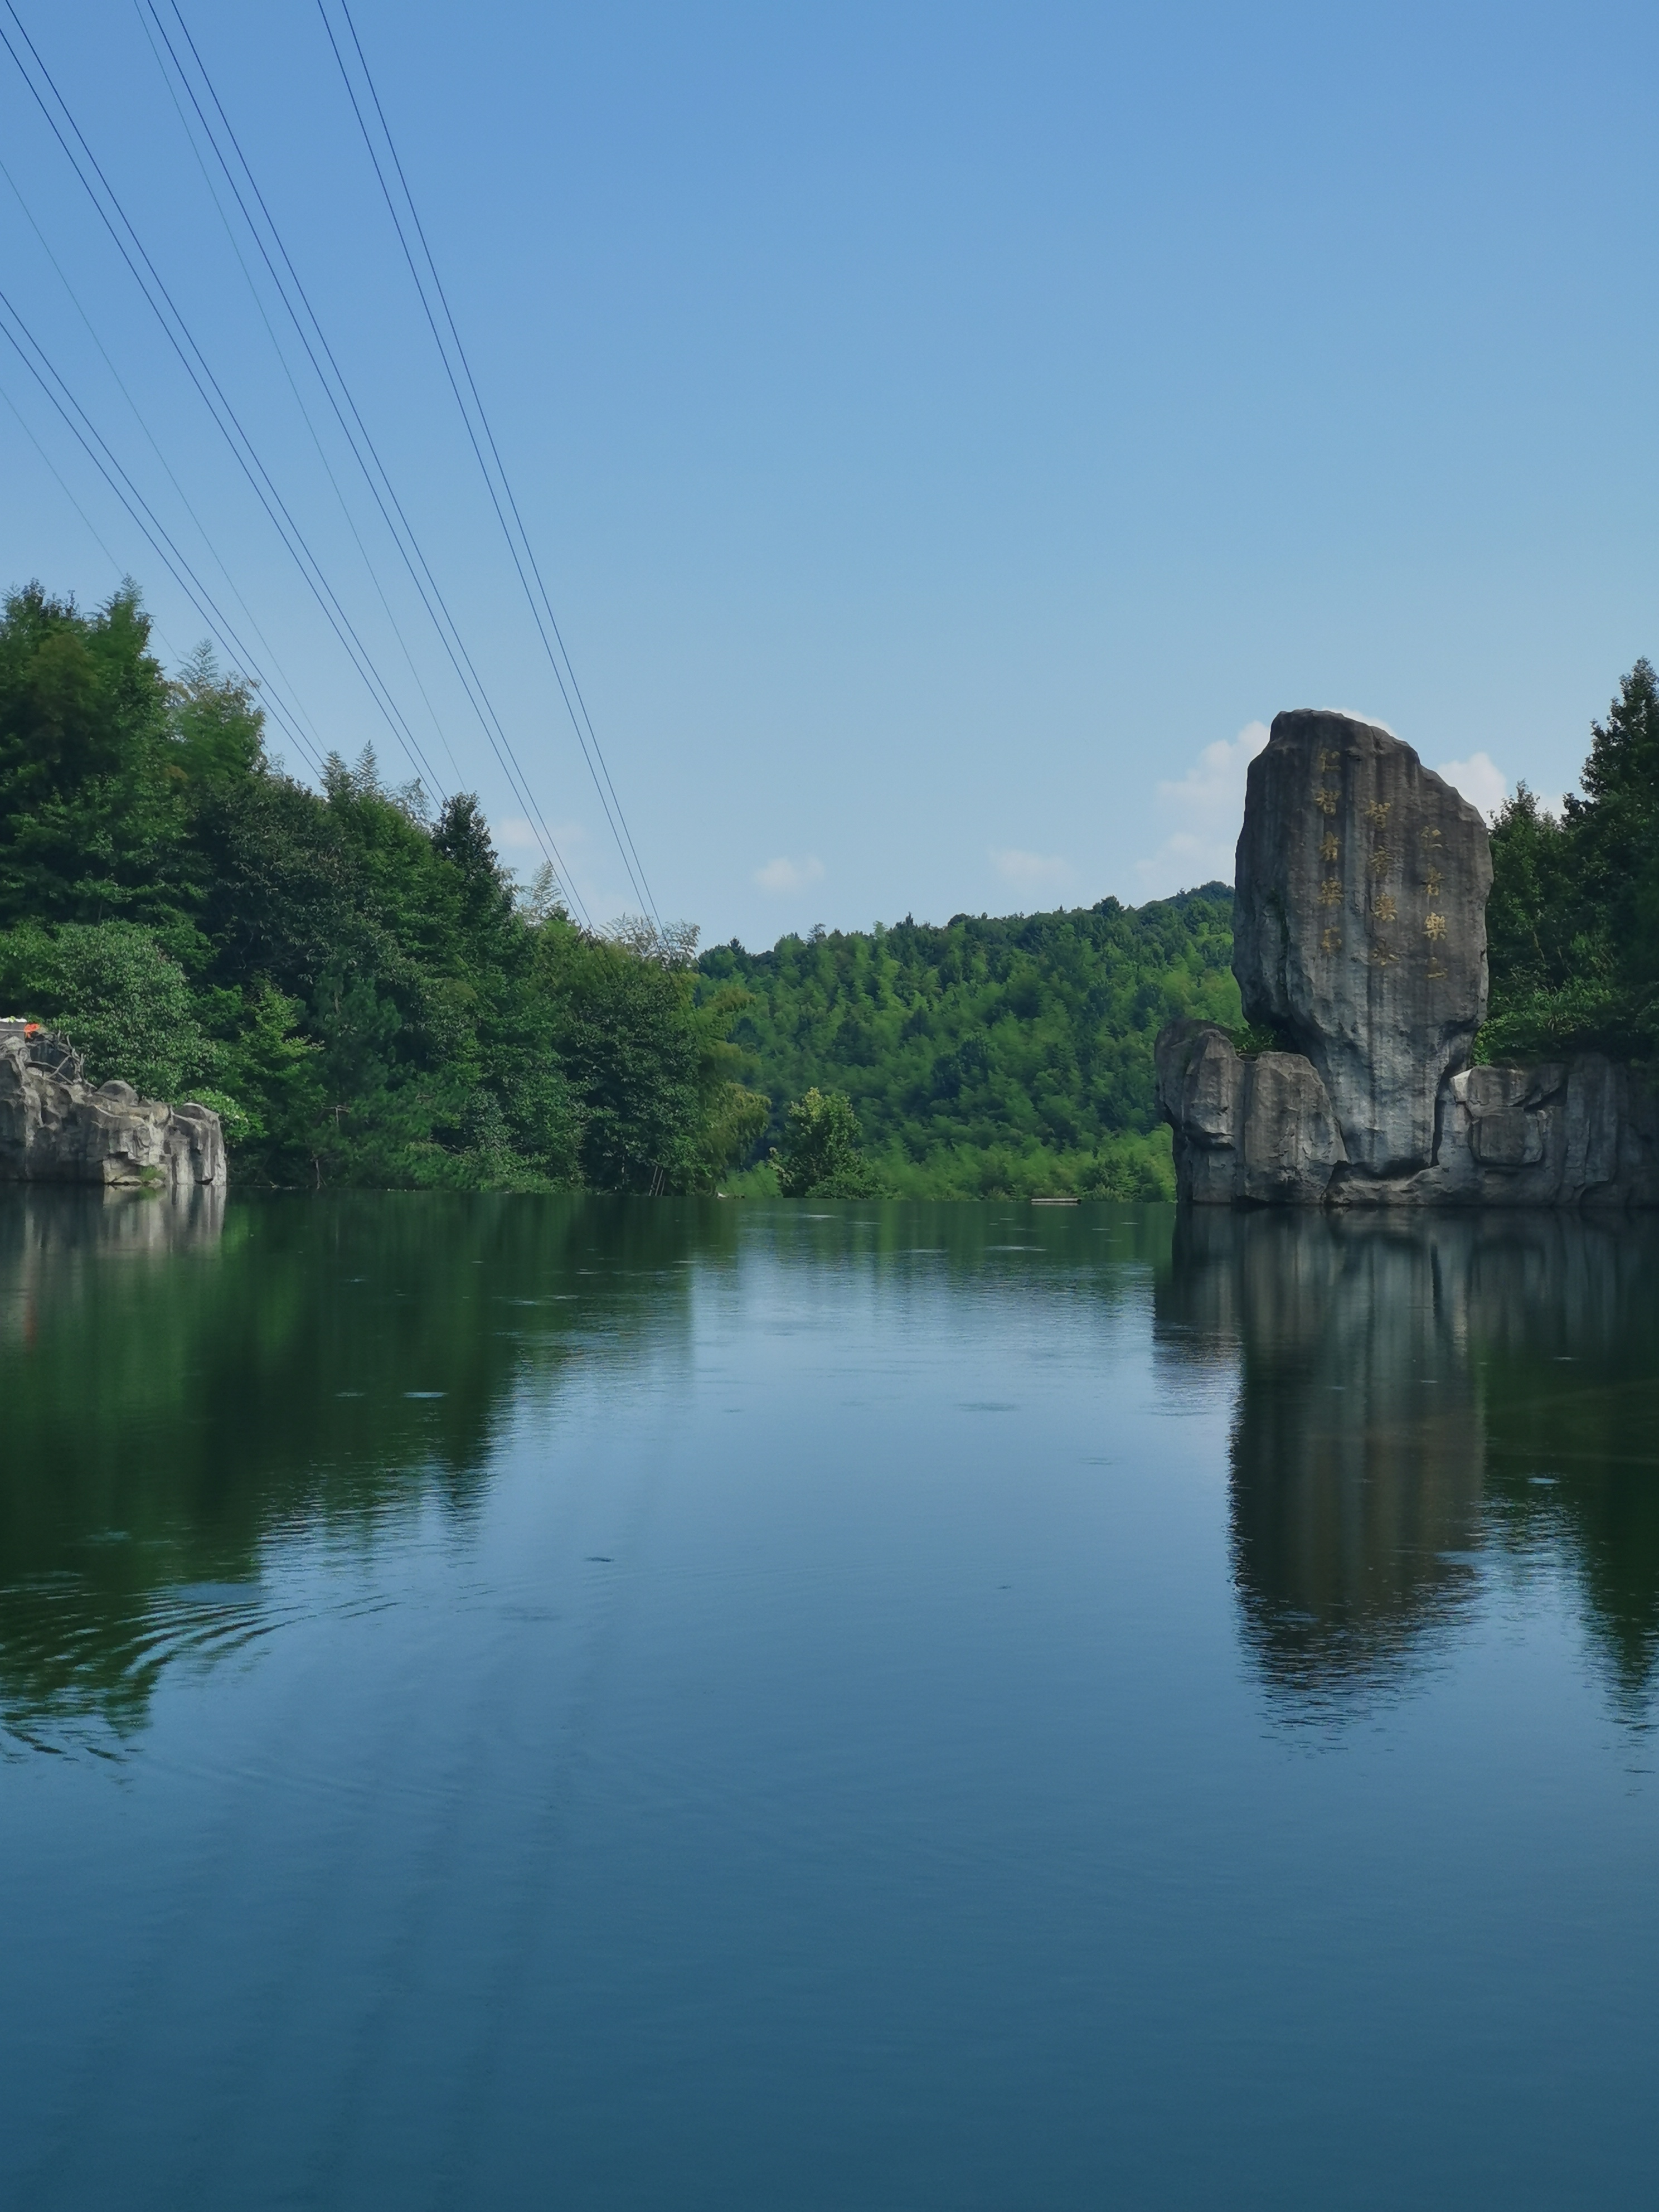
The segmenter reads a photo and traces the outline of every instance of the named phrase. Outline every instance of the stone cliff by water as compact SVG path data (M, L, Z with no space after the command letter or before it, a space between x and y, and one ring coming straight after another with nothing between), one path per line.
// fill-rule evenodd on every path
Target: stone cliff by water
M1159 1107L1172 1127L1179 1193L1196 1203L1338 1204L1659 1205L1659 1100L1635 1073L1593 1054L1523 1068L1472 1066L1471 1048L1487 1004L1485 907L1492 877L1486 832L1480 814L1388 731L1335 713L1300 710L1276 717L1268 745L1251 765L1237 854L1233 965L1249 1022L1277 1036L1285 1048L1241 1054L1218 1024L1186 1021L1169 1024L1157 1046Z
M219 1115L205 1106L143 1100L130 1085L115 1080L94 1088L83 1079L77 1055L61 1049L49 1055L22 1033L0 1036L0 1182L53 1182L177 1188L189 1185L222 1186L227 1171Z

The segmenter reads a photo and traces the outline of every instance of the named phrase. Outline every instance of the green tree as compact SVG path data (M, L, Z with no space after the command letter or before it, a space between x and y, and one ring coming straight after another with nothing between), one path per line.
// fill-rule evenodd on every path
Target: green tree
M211 1079L220 1066L220 1054L203 1028L187 976L149 931L130 922L111 920L99 924L67 924L52 933L26 927L0 941L0 973L9 1000L49 1023L84 1055L88 1077L94 1085L114 1078L130 1082L143 1094L176 1102L192 1095L192 1086Z
M0 618L0 980L13 1004L49 1018L87 1048L94 1068L167 1096L204 1090L225 1115L235 1173L273 1181L538 1188L585 1182L615 1190L703 1188L769 1110L737 1081L740 1063L725 1039L744 995L735 988L700 1005L690 967L696 934L686 927L611 941L574 928L546 884L522 897L495 853L477 797L459 793L434 812L419 785L389 787L369 747L352 766L331 757L317 792L279 772L266 757L256 694L203 651L170 683L149 650L149 623L131 586L90 615L33 586L11 595Z
M787 1109L782 1144L771 1153L780 1189L784 1196L866 1197L878 1194L878 1186L860 1148L857 1118L850 1098L840 1091L823 1092L814 1086Z
M1552 815L1523 785L1500 815L1492 834L1493 889L1487 917L1492 985L1490 1016L1478 1046L1486 1057L1523 1057L1592 1048L1642 1059L1659 1049L1659 678L1644 659L1624 678L1605 720L1592 725L1592 748L1581 775L1584 796L1570 795L1559 816Z
M90 617L33 584L9 597L0 629L0 921L96 921L118 913L169 919L178 793L167 774L169 687L148 648L149 626L133 587L125 586Z

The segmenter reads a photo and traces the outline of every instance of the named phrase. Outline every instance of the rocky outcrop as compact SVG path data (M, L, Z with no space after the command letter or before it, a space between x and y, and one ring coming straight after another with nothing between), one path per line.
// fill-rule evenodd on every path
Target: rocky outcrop
M1595 1053L1530 1066L1475 1066L1452 1075L1443 1086L1436 1154L1430 1166L1397 1188L1358 1183L1337 1194L1346 1202L1471 1203L1520 1206L1659 1206L1659 1097L1632 1071Z
M1335 1169L1346 1159L1342 1139L1324 1085L1309 1059L1280 1051L1242 1057L1224 1030L1212 1024L1186 1020L1168 1025L1158 1040L1156 1060L1158 1103L1174 1128L1178 1184L1184 1194L1200 1203L1252 1202L1313 1205L1322 1203Z
M1492 875L1486 829L1479 812L1389 732L1334 713L1297 711L1276 717L1268 744L1249 769L1244 823L1237 849L1233 964L1249 1021L1272 1026L1316 1068L1338 1116L1352 1176L1395 1176L1428 1165L1433 1154L1441 1079L1464 1065L1487 1001L1485 908Z
M76 1055L16 1035L0 1038L0 1181L48 1182L176 1188L190 1185L222 1186L227 1172L220 1118L211 1109L193 1103L176 1106L141 1099L131 1085L115 1080L94 1088L85 1083Z
M1635 1073L1594 1054L1527 1068L1472 1067L1469 1053L1488 995L1484 909L1492 876L1486 833L1479 813L1387 730L1333 713L1301 710L1276 717L1268 745L1251 765L1237 860L1233 965L1249 1023L1276 1034L1286 1049L1242 1054L1217 1024L1185 1021L1166 1026L1156 1048L1158 1105L1173 1128L1180 1194L1199 1204L1581 1206L1659 1205L1659 1098Z

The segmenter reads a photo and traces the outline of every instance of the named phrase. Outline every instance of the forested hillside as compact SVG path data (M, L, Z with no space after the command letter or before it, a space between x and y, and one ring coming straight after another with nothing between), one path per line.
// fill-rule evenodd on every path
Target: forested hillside
M331 760L321 794L276 771L265 757L256 700L205 659L170 682L149 651L149 623L131 591L88 616L31 587L9 598L0 626L0 1011L43 1018L83 1049L94 1081L117 1074L155 1097L200 1099L222 1109L236 1176L286 1182L652 1191L698 1189L750 1150L767 1108L731 1080L736 1057L722 1041L736 1003L696 990L677 939L619 944L579 929L544 899L521 897L495 856L476 799L461 794L433 812L419 789L388 790L367 752L353 769Z
M852 1097L866 1155L887 1187L906 1194L970 1196L1071 1192L1150 1196L1171 1191L1167 1133L1157 1123L1152 1045L1163 1022L1187 1012L1237 1024L1240 1002L1231 971L1231 890L1215 884L1130 910L1109 897L1093 908L1000 920L958 916L941 928L906 921L871 932L784 938L771 951L752 956L737 944L711 949L699 963L702 991L711 1003L735 985L751 994L732 1036L752 1057L746 1079L773 1102L769 1142L778 1142L787 1105L812 1085Z

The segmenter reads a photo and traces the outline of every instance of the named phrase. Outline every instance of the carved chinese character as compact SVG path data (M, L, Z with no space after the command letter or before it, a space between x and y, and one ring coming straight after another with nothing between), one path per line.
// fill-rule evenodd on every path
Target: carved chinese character
M1382 967L1395 963L1397 957L1391 946L1384 941L1379 940L1373 945L1370 957L1373 964Z
M1314 805L1328 817L1336 812L1340 793L1335 789L1327 787L1322 787L1314 793Z
M1341 950L1342 939L1340 930L1334 927L1327 927L1322 932L1321 939L1321 949L1328 955Z
M1373 876L1381 876L1387 872L1389 863L1389 849L1385 844L1379 843L1374 847L1368 859L1368 866Z
M1397 915L1396 904L1392 896L1385 892L1380 895L1373 902L1371 911L1374 917L1382 921L1394 921Z
M1439 941L1445 939L1447 933L1447 921L1443 914L1437 911L1430 913L1425 918L1425 929L1431 940Z
M1439 846L1443 842L1443 834L1439 827L1431 824L1424 824L1419 830L1419 836L1422 842L1429 846Z
M1437 960L1431 959L1426 971L1428 980L1444 980L1449 972L1446 967Z
M1317 757L1317 766L1320 773L1323 774L1339 768L1342 757L1339 749L1326 747L1320 749Z
M1385 825L1390 811L1391 802L1373 799L1366 805L1364 811L1369 820L1376 827L1380 829Z
M1442 873L1437 867L1430 866L1426 872L1425 881L1426 896L1431 900L1437 900L1441 895Z
M1328 831L1322 839L1320 849L1320 857L1327 865L1334 863L1340 856L1340 848L1338 840L1333 833Z
M1340 878L1330 877L1321 882L1318 896L1320 905L1324 908L1331 908L1340 904L1342 896L1342 884Z

